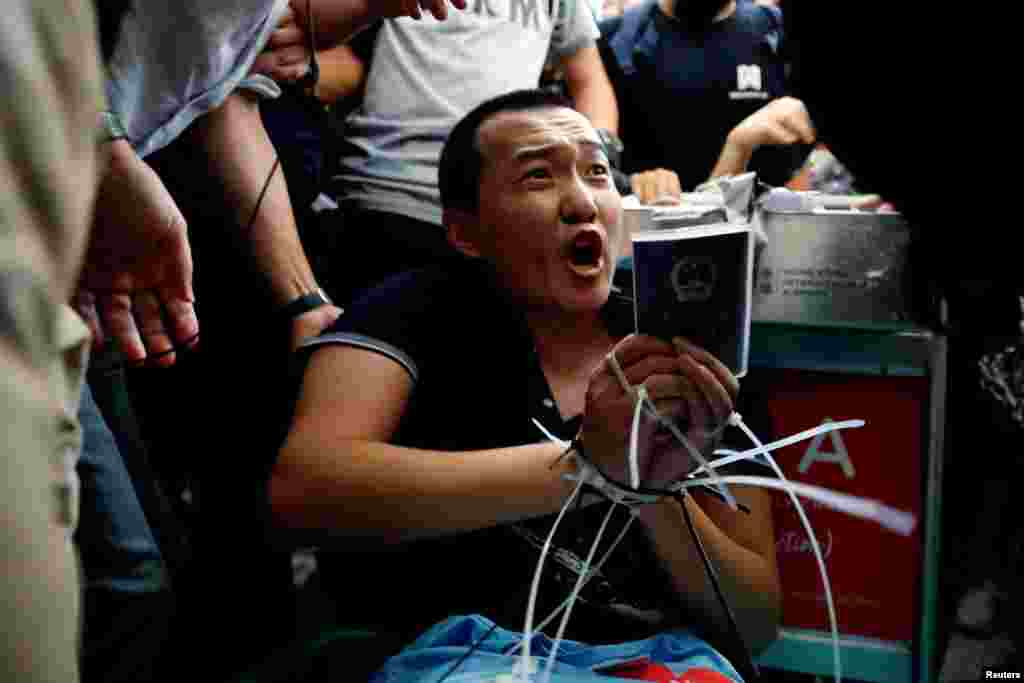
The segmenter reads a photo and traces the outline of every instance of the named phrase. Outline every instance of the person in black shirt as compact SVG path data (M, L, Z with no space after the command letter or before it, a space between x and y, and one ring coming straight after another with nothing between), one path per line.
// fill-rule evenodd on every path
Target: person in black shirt
M665 196L677 198L681 190L690 191L710 177L738 174L748 169L756 171L760 180L772 185L784 185L802 162L816 136L803 102L787 95L781 10L746 1L725 0L646 0L625 11L624 15L601 22L601 50L620 105L621 135L624 145L621 170L630 174L632 189L645 203Z
M604 322L612 275L624 236L618 219L622 201L611 180L608 160L594 128L559 95L525 90L484 103L454 128L441 159L441 191L449 240L463 256L451 265L403 273L371 290L330 329L305 345L310 354L292 427L270 477L269 499L279 525L344 541L345 554L324 561L325 575L344 585L345 617L412 636L450 614L480 613L507 627L520 628L539 545L572 487L562 478L576 466L532 424L535 419L565 440L579 434L588 458L613 480L627 481L625 458L634 403L610 370L606 357L613 350L631 384L644 384L661 412L683 419L692 438L709 450L716 444L700 436L732 411L740 388L737 379L715 358L690 344L624 334ZM675 500L643 506L626 542L583 595L568 637L594 643L643 637L686 624L709 634L723 634L726 622ZM745 642L755 651L774 640L779 618L780 595L769 494L740 487L734 493L751 513L734 512L717 499L700 493L685 500L723 580ZM592 496L567 520L556 541L554 578L546 579L537 610L542 615L564 598L606 506ZM645 446L640 469L643 482L664 482L682 477L691 467L685 450L655 435ZM380 596L402 609L382 610Z

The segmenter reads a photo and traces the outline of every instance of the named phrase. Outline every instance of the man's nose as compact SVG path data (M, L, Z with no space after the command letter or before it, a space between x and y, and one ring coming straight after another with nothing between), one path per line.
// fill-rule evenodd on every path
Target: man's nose
M568 225L593 222L597 219L598 209L592 189L588 187L583 178L575 174L563 196L560 210L562 221Z

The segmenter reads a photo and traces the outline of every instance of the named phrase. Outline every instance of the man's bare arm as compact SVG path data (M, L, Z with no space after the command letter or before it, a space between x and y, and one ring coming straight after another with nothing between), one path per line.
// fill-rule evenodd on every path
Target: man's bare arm
M616 97L604 67L597 46L588 46L579 50L562 60L567 87L578 111L588 117L594 127L606 129L614 133L618 133L619 115Z
M803 102L791 97L782 97L767 104L739 123L728 135L717 162L709 178L739 174L745 172L754 152L764 145L788 145L800 143L810 144L816 141L816 133Z
M277 523L292 530L325 531L354 536L372 536L392 543L423 536L467 531L558 511L572 487L560 477L572 468L567 458L552 468L562 449L553 443L471 452L438 452L400 447L387 444L396 429L412 389L412 378L397 362L380 354L352 347L334 346L315 351L307 369L293 424L271 476L270 499Z
M781 614L781 591L776 561L770 493L749 487L734 487L733 492L737 500L750 509L750 513L734 512L724 503L708 495L698 494L685 500L695 527L718 574L723 592L736 618L738 627L748 647L756 653L764 649L776 638ZM649 532L656 550L671 575L676 592L685 604L705 617L717 633L728 637L727 618L707 576L697 548L691 538L678 504L672 500L643 508L640 514Z
M276 152L263 125L256 99L251 95L239 92L231 95L220 108L211 112L200 120L204 145L209 161L224 184L239 230L248 229L251 221L251 232L244 236L250 246L251 257L268 279L275 305L280 307L317 288L317 282L299 239L296 223L282 169L278 166L271 179L253 220L261 192L275 164ZM293 326L293 341L297 344L301 339L318 333L335 319L340 311L332 306L322 306L295 319Z

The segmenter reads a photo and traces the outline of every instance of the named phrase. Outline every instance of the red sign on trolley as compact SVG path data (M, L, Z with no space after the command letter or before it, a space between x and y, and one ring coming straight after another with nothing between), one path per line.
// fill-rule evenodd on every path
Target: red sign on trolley
M830 577L840 633L895 641L912 642L917 620L922 551L921 518L922 509L924 418L929 388L925 377L875 377L791 370L771 370L765 374L771 389L767 396L774 437L780 438L832 421L864 419L864 427L826 433L773 453L787 478L874 500L913 514L919 522L911 536L902 536L868 521L839 513L807 499L801 499L818 539ZM774 500L777 553L784 595L783 626L828 631L829 625L824 589L810 543L787 494L777 491Z

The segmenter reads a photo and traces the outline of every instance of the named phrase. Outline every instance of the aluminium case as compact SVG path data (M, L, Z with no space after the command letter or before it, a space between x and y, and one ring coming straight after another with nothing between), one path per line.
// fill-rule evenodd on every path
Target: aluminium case
M910 229L901 214L850 210L791 212L772 211L761 208L758 217L768 243L760 252L756 269L753 308L753 321L816 326L830 326L896 330L912 327L910 294L907 290L905 275L910 238Z

